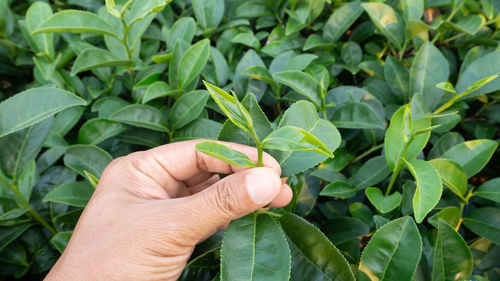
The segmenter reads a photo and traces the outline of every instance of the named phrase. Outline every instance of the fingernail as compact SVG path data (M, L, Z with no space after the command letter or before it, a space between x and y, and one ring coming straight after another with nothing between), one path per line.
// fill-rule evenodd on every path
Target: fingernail
M281 180L274 170L267 168L257 168L250 170L245 179L246 186L248 194L250 198L254 203L259 204L267 204L271 202L278 194L280 190L281 185Z

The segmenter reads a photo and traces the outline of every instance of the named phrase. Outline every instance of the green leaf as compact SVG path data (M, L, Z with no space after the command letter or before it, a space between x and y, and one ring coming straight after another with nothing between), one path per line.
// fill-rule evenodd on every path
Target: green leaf
M223 17L225 8L225 2L222 0L193 0L192 3L193 10L197 20L201 27L205 30L217 27L220 23Z
M254 49L260 49L260 43L259 41L252 32L243 32L236 35L236 36L231 39L231 43L244 45Z
M383 214L388 213L400 206L402 201L401 193L396 192L388 196L384 196L381 190L377 188L373 187L368 187L365 191L367 197L374 207Z
M9 135L0 140L0 168L5 174L15 180L19 180L22 174L36 157L42 148L46 138L52 125L53 119L48 119L31 127Z
M424 12L424 0L402 0L401 2L403 13L403 17L407 23L411 20L419 20L421 19Z
M17 219L26 213L31 209L28 208L17 208L4 213L0 215L0 225L11 220Z
M55 235L50 239L50 243L62 254L66 247L73 233L74 232L70 231L68 232L60 232Z
M188 125L180 129L175 131L173 138L174 141L179 141L199 139L211 139L216 140L219 132L223 126L219 123L208 119L201 118L192 122Z
M77 207L85 207L90 199L95 189L87 182L73 182L60 185L56 187L52 190L43 198L42 202L55 202Z
M317 55L309 54L300 54L302 55L295 56L290 59L284 66L283 69L284 71L289 70L301 71L307 68L314 60L318 58L318 56Z
M66 91L55 88L35 88L20 93L0 103L0 138L38 123L68 108L81 105L86 105L86 101Z
M489 161L498 147L498 142L491 140L474 140L458 144L452 147L444 153L443 158L446 158L452 160L461 165L469 178L475 175L483 169Z
M337 181L329 184L325 187L323 189L320 193L321 194L318 195L323 196L342 198L351 198L355 196L356 194L356 188L352 187L347 183L345 182Z
M363 8L360 2L355 1L347 3L335 11L330 17L326 23L323 33L324 38L332 43L334 43L341 37L363 12Z
M426 42L417 53L410 70L410 94L419 93L423 95L426 104L429 110L433 111L440 101L443 94L442 90L436 87L437 84L443 82L448 82L449 70L448 61L438 49L432 43Z
M299 94L303 96L313 103L319 108L321 103L321 99L319 97L319 89L317 81L310 75L306 73L298 71L284 71L277 73L273 74L273 78L278 82L291 88Z
M125 13L124 18L128 25L130 26L134 23L140 21L144 19L148 16L152 14L160 12L164 9L166 5L170 3L173 0L150 0L146 2L136 1L132 1L131 5L130 5Z
M392 221L386 224L377 230L364 250L360 260L359 270L367 276L369 280L411 280L420 260L422 249L422 243L420 235L416 225L412 218L408 217L404 217Z
M197 76L201 73L207 62L210 55L210 42L207 38L195 44L188 48L182 57L179 65L178 72L178 88L184 89L194 81Z
M325 228L325 232L330 241L331 241L336 245L347 242L348 241L357 240L366 235L370 233L370 227L365 223L359 219L351 217L340 217L331 219L327 222Z
M285 126L273 132L269 135L262 141L262 145L264 149L272 149L284 151L314 151L332 158L334 157L332 153L323 143L310 133L301 128L297 127L289 126Z
M337 109L334 114L332 118L332 123L339 128L358 129L378 129L383 130L385 129L385 125L379 115L374 111L372 107L365 103L359 102L351 102Z
M172 126L175 128L181 128L187 125L198 117L202 112L209 98L209 94L205 91L195 91L190 93L184 94L174 105L171 110L170 114L170 118L172 122Z
M251 117L247 110L241 105L236 97L230 95L221 89L211 84L204 81L205 86L214 100L221 109L232 122L237 126L247 132L251 132L247 120L251 120ZM240 108L243 107L243 110Z
M482 56L472 62L468 65L460 76L458 81L456 87L458 93L462 93L466 92L469 87L475 83L487 77L500 74L500 49ZM500 77L497 77L496 79L478 90L474 91L469 95L478 96L476 95L491 93L500 89Z
M279 127L292 126L302 128L313 135L327 147L329 151L335 151L340 144L341 135L333 124L326 120L319 118L315 107L312 103L305 101L300 101L293 104L284 114ZM303 171L327 159L327 156L322 155L315 152L303 151L289 152L279 151L272 154L277 160L281 166L282 170L282 176L286 177Z
M14 226L8 227L0 227L0 251L6 247L20 236L34 224L23 224L21 225Z
M26 26L29 32L34 31L40 24L53 15L52 9L49 4L42 2L34 2L26 12ZM53 34L39 34L31 36L31 38L35 43L36 47L38 48L37 51L43 53L50 58L55 58L54 41Z
M354 281L355 279L347 261L339 251L325 236L319 229L302 218L292 214L285 214L280 219L280 224L288 239L292 257L292 264L291 281L314 280L327 280Z
M204 141L196 144L196 148L198 151L223 161L231 165L239 167L256 167L256 165L248 156L225 145L214 142L208 141Z
M183 93L183 90L174 90L166 83L162 81L158 81L148 86L148 87L145 93L142 98L142 104L145 104L153 100L166 97L169 96L175 96L175 95Z
M437 204L441 198L442 190L442 186L441 179L438 172L431 164L422 160L414 160L406 163L411 173L416 181L417 188L413 200L413 206L416 223L421 223L425 217Z
M476 234L485 238L489 240L498 245L500 245L500 209L493 207L485 207L474 210L467 215L464 219L464 225L470 230Z
M95 118L97 119L91 119L84 123L81 127L79 131L78 140L80 144L90 144L95 145L100 143L103 141L118 135L122 133L127 130L127 126L117 122L105 119Z
M85 106L79 106L75 107L71 107L59 113L55 116L53 124L51 130L61 136L64 136L70 132L78 122L81 118L86 108Z
M107 152L96 146L88 145L75 145L70 147L66 150L66 154L64 158L64 164L82 176L85 177L84 171L87 171L98 177L100 177L102 173L105 168L113 159Z
M360 190L364 188L369 186L373 186L379 183L388 177L391 172L387 165L386 161L384 156L378 156L370 159L363 164L356 172L353 176L352 179L353 184L356 188L356 190Z
M152 106L135 104L126 106L115 112L110 116L110 120L120 122L129 125L161 132L169 132L166 116L159 110Z
M263 81L269 85L270 85L274 92L276 93L280 93L280 87L274 80L270 72L265 67L261 66L254 66L247 69L246 69L244 73L250 77L257 80Z
M193 39L195 35L196 29L196 23L194 19L190 17L182 17L175 22L172 27L169 31L167 36L167 40L168 50L172 51L176 45L178 40L185 42L190 44Z
M79 55L74 63L72 70L71 75L74 76L79 73L100 67L128 66L132 65L134 61L128 60L124 60L117 57L108 51L101 49L95 48L91 48L85 50Z
M368 14L373 22L382 33L400 50L402 49L405 42L405 27L403 19L392 7L386 4L382 3L363 3L362 6Z
M460 223L462 213L460 209L457 207L453 206L449 206L439 211L439 212L428 218L428 222L437 229L439 226L439 221L442 220L454 228L457 228L461 222Z
M221 280L246 280L251 281L256 280L261 281L288 280L290 275L291 260L290 253L286 240L281 230L274 220L270 216L264 215L258 215L254 213L246 216L230 223L224 234L223 242L221 250Z
M438 172L444 185L446 186L461 198L466 195L467 191L467 184L468 180L467 176L465 172L461 166L455 162L450 160L440 158L429 161L434 167Z
M384 70L384 75L387 82L393 93L401 99L407 101L409 96L409 72L400 61L389 55L386 60Z
M462 32L464 32L471 35L475 35L486 23L486 19L481 15L469 15L460 20L455 24L451 23L451 26L456 29Z
M95 33L109 35L119 39L117 34L115 33L115 29L106 21L94 13L77 10L65 10L55 14L39 25L31 34L34 35L42 33Z
M341 56L344 63L348 66L357 66L361 63L363 56L363 51L360 46L356 43L352 41L347 41L349 42L344 43L341 48Z
M487 199L500 203L500 177L498 177L490 180L482 184L474 193L474 195Z
M435 246L434 249L433 260L432 281L459 280L466 280L471 276L474 265L471 251L464 240L461 235L457 233L454 229L443 220L439 220L438 232Z
M393 171L397 168L397 164L403 156L404 151L406 134L405 132L405 128L409 129L407 124L412 124L413 130L416 131L425 129L430 127L431 123L430 119L424 118L413 120L409 120L409 117L404 113L410 111L410 106L406 105L398 109L393 115L389 126L386 132L384 145L386 158L389 168ZM416 136L414 140L409 145L406 156L406 160L414 159L424 148L426 145L430 136L430 131Z

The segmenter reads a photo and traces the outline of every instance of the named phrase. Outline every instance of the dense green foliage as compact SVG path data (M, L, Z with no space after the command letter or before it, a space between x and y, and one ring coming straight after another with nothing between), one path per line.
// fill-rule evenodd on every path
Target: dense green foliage
M231 223L224 233L218 233L197 247L180 280L437 280L500 280L500 189L498 143L500 116L500 0L386 0L372 1L284 0L88 0L26 1L0 0L0 225L0 276L37 279L50 269L64 249L81 212L92 195L102 171L113 158L167 143L201 138L237 142L269 152L278 160L295 196L286 208L254 213ZM197 150L238 166L260 166L239 152L207 140L197 145Z

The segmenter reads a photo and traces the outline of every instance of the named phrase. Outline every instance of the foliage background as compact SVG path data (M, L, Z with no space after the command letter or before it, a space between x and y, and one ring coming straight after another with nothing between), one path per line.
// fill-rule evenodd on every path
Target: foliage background
M378 280L500 280L500 162L497 148L500 117L500 79L493 75L500 75L499 25L500 0L392 0L367 2L316 0L238 0L174 1L165 6L165 1L150 1L142 8L132 4L123 24L112 16L126 1L116 1L117 9L106 9L102 0L20 1L0 0L0 101L22 92L12 104L0 103L0 270L1 280L24 276L28 280L40 278L49 270L65 246L103 168L115 157L174 141L201 138L251 143L245 135L237 134L203 86L202 79L227 90L233 89L241 101L247 92L254 93L273 130L279 126L286 110L302 99L314 105L313 113L302 110L289 114L299 119L318 114L340 129L342 140L333 160L306 154L311 161L291 161L283 164L295 193L293 204L275 213L294 213L312 223L288 230L284 218L280 223L290 241L294 241L304 256L292 256L291 280L302 280L300 273L318 267L317 280L333 280L334 267L321 260L335 261L333 250L313 252L301 237L313 237L315 244L332 250L330 240L348 261L357 279ZM219 271L221 232L199 247L181 280L212 280ZM86 10L99 15L111 28L92 18L82 23L80 31L74 26L42 24L53 13L69 9ZM382 258L380 248L396 253L395 265ZM261 115L254 103L247 101L244 106ZM378 267L384 268L384 274L364 275ZM472 83L485 79L479 88L467 90ZM320 137L322 132L315 133L328 147L334 140ZM89 34L85 28L96 25L98 30ZM19 127L30 115L38 117ZM43 27L47 33L32 34ZM128 32L125 26L137 19ZM406 153L404 147L415 136ZM323 237L311 224L322 230Z

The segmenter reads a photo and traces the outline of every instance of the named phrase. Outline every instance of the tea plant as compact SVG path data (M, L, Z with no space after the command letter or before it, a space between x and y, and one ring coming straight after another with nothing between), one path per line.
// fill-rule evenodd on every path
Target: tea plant
M198 139L197 150L236 166L261 167L264 150L277 160L295 196L286 208L261 210L232 222L226 230L215 234L197 247L179 280L500 280L500 189L498 151L498 129L500 122L500 3L495 0L395 0L374 1L280 0L92 0L22 1L0 0L0 225L0 276L41 280L65 248L80 215L98 184L103 169L116 157L173 142ZM245 155L213 140L235 142L256 147L259 155L256 164Z

